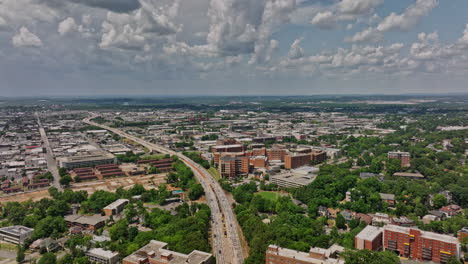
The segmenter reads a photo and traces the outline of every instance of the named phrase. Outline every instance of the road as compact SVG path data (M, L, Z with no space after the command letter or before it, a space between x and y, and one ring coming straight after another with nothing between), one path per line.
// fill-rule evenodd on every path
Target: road
M213 252L218 263L235 264L239 264L243 263L244 258L240 242L240 238L236 219L230 203L224 191L219 184L211 175L208 171L201 166L182 154L153 143L144 140L140 138L126 133L116 128L112 128L108 126L96 123L91 120L99 116L96 114L92 114L91 117L83 119L84 123L104 129L142 145L150 150L166 154L175 155L192 169L196 178L204 188L206 199L211 210L212 216L211 222L212 230Z
M62 188L59 182L60 180L60 176L56 162L54 158L52 150L44 128L43 127L38 114L37 112L35 113L39 127L39 130L43 144L43 145L46 149L46 158L48 169L52 174L54 179L53 184L58 190L62 190Z

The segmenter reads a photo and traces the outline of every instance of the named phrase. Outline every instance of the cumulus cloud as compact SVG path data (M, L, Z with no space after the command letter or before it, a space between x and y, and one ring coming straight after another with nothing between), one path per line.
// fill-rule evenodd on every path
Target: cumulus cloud
M23 26L24 27L21 27L18 33L12 38L12 42L15 47L38 47L42 46L42 42L40 38L34 34L29 31L29 29Z
M59 23L58 27L58 31L60 35L64 35L70 32L76 31L78 30L78 26L75 21L74 18L70 17L66 18L66 19Z
M383 4L384 0L342 0L338 5L338 11L342 13L349 14L365 14L370 12L374 10L374 8L382 4Z
M265 56L264 52L268 47L271 44L269 38L276 27L289 21L291 13L295 8L296 0L264 0L260 1L242 0L211 0L208 14L211 21L210 29L207 38L207 43L216 51L221 55L225 56L254 53L259 59Z
M288 57L291 59L298 59L303 57L305 52L304 51L304 50L300 45L303 39L304 38L298 38L300 39L296 39L291 45L288 53Z
M6 23L5 19L0 16L0 30L6 27L7 23Z
M321 12L316 15L311 21L311 24L316 25L323 29L331 29L336 27L337 25L338 18L333 12L329 11L324 11L326 12Z
M435 8L438 4L438 0L417 0L414 4L410 5L404 12L400 14L392 13L383 19L376 27L372 27L360 32L356 33L354 36L345 38L345 41L352 42L379 41L383 39L383 34L388 31L393 30L408 30L419 22L421 18L429 14L430 11Z
M109 10L114 12L123 13L129 12L137 9L141 7L140 1L136 0L68 0L68 1L76 4L80 4L85 5L90 7L101 8Z

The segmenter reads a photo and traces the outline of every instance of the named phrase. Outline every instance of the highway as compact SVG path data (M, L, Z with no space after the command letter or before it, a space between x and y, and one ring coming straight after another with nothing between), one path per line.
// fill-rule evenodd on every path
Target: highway
M54 179L53 184L57 189L61 191L63 189L62 188L59 182L60 180L60 176L56 162L54 158L52 150L44 128L43 127L38 114L37 112L35 113L37 120L37 122L39 126L39 130L43 144L43 145L46 149L46 158L48 169L52 174Z
M230 203L224 191L219 184L211 175L208 171L201 166L182 154L156 144L144 140L140 138L126 133L116 128L96 123L91 120L99 116L93 113L90 117L83 119L84 123L104 129L142 145L150 150L166 154L175 155L187 165L191 168L195 176L204 189L207 202L212 214L211 220L212 234L212 242L213 253L216 257L217 263L236 264L242 264L244 259L236 219Z

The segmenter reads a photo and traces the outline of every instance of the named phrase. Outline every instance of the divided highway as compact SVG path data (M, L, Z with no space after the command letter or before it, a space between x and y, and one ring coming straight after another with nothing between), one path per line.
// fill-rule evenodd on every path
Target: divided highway
M192 169L196 178L204 188L206 199L211 210L212 216L211 222L212 226L212 230L213 252L216 257L217 263L236 264L242 264L244 259L236 219L230 203L224 191L219 184L211 175L208 171L201 166L182 154L156 144L144 140L140 138L126 133L116 128L96 123L91 120L99 116L93 113L91 117L83 119L84 123L105 129L123 137L138 143L152 151L159 152L165 154L175 155Z

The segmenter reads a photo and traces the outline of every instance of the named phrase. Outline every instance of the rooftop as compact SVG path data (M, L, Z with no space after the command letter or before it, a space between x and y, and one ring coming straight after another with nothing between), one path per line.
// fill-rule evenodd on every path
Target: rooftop
M429 239L437 240L446 242L447 243L459 244L459 242L457 238L452 236L440 234L432 232L424 231L421 230L416 228L412 228L394 225L385 225L383 228L390 231L409 234L411 229L412 230L416 230L421 232L421 237Z
M118 253L102 249L103 248L93 248L88 251L87 254L89 254L102 257L109 259L114 258L112 257L118 256Z
M15 226L11 226L0 228L1 233L2 232L5 232L17 235L21 235L29 233L33 231L34 231L34 229L23 226L17 225Z
M104 209L115 209L120 206L120 205L124 203L128 203L130 201L127 199L119 199L115 201L103 208Z
M373 240L383 231L382 228L369 225L368 224L357 236L356 234L356 238L366 240Z

